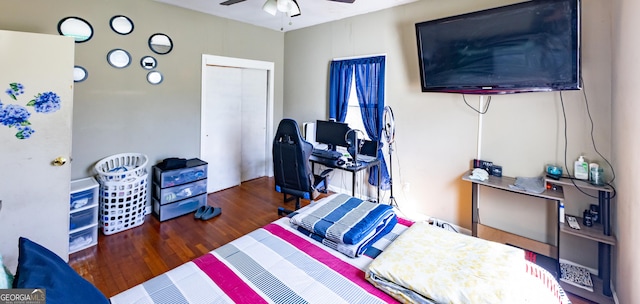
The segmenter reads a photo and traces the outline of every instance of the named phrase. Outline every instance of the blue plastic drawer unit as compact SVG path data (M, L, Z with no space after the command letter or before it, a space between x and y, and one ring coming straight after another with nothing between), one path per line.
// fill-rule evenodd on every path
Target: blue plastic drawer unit
M186 168L182 168L170 170L166 170L159 165L153 166L153 182L157 184L162 188L170 187L184 184L207 178L207 163L199 159L195 158L186 161Z
M87 227L88 226L97 223L98 218L98 214L97 209L100 206L94 206L94 207L79 211L70 213L70 230L73 230Z
M154 197L153 201L154 207L154 212L160 221L164 221L170 219L189 213L196 211L200 206L206 205L207 199L207 193L186 199L173 203L162 205Z
M155 198L159 200L160 204L164 204L184 199L193 196L199 195L207 192L207 179L203 179L198 181L187 184L166 188L161 188L158 184L154 184L153 194Z
M78 231L69 234L69 253L73 253L92 246L96 245L98 241L98 235L97 224Z
M193 212L199 207L207 204L207 163L199 159L195 158L186 161L186 167L175 169L166 169L160 164L153 166L153 189L152 193L153 213L161 222L170 219Z
M81 178L83 179L72 180L70 184L69 230L69 253L71 253L96 245L98 241L98 215L100 207L99 202L99 183L93 177Z

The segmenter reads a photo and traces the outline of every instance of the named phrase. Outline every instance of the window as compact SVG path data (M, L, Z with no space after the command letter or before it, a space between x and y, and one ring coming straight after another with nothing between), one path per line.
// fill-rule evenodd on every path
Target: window
M362 131L365 139L370 140L370 139L365 130L364 124L362 120L362 116L358 99L356 91L355 78L354 76L354 81L351 82L351 89L348 104L347 114L345 120L348 124L351 129L357 129ZM362 136L361 134L357 136Z

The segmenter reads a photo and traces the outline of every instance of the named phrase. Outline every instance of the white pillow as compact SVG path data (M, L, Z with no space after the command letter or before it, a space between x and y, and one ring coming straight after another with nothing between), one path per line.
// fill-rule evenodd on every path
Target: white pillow
M0 266L1 264L0 271L0 289L8 289L12 288L13 276L11 273L4 264L3 261L1 254L0 256Z

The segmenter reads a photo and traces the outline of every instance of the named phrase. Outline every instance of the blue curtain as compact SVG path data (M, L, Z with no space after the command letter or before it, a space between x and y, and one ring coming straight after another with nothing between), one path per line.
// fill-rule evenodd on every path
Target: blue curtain
M382 122L382 118L385 104L384 99L385 67L385 56L378 56L355 60L356 91L361 111L362 118L367 134L371 140L381 142L381 135L383 127ZM390 189L390 179L389 174L384 156L382 152L382 145L380 145L378 152L378 158L381 162L381 183L380 188L384 190ZM369 183L373 185L377 185L378 175L378 171L376 167L370 169Z
M330 69L330 94L329 99L330 111L329 115L330 119L335 119L339 122L343 122L346 118L352 78L353 72L353 63L346 61L332 61Z
M356 91L358 98L365 130L370 139L376 141L381 142L382 124L382 117L385 105L384 100L385 66L385 56L372 57L344 60L332 61L330 72L330 118L334 118L341 123L345 120L348 107L348 100L350 92L351 80L351 75L355 73L356 81ZM382 145L380 145L378 153L378 158L381 162L381 182L380 189L385 190L390 189L390 177L384 156L382 150ZM369 182L372 185L377 185L378 177L378 168L374 167L370 169Z

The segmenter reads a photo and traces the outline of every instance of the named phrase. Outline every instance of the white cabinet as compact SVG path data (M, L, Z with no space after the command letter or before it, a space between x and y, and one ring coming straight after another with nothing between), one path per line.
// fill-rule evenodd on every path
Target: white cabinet
M98 221L99 203L98 195L99 185L94 178L90 177L72 181L70 189L69 222L69 253L73 253L89 247L97 245L98 239Z

